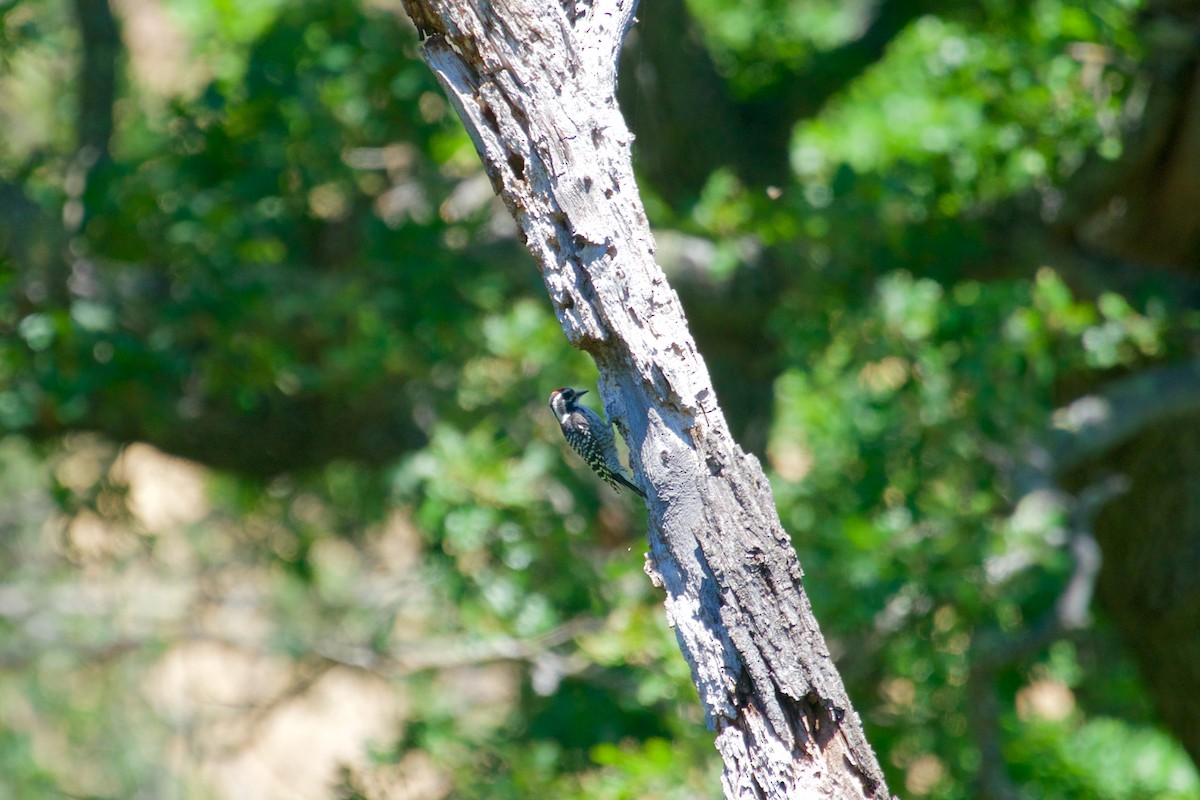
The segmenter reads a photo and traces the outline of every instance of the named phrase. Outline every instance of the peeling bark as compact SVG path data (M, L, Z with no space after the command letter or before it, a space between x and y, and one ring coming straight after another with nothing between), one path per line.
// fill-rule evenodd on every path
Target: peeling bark
M427 39L421 50L472 136L496 191L504 198L537 262L567 339L595 357L606 410L630 445L632 468L649 494L648 575L666 594L665 604L725 764L724 789L729 798L889 798L882 773L844 689L801 585L802 572L759 462L734 442L676 296L653 259L654 245L632 172L629 133L615 101L618 49L634 12L635 0L584 2L405 0L411 18Z

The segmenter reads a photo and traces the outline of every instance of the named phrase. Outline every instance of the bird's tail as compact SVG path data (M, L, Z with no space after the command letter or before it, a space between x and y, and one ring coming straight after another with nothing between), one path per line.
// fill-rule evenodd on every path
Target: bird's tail
M642 488L638 486L619 472L613 474L615 479L622 485L639 495L643 500L647 499L647 495Z

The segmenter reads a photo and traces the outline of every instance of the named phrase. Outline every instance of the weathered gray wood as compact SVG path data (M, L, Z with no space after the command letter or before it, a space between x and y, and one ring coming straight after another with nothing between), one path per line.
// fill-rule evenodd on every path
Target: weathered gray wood
M631 466L649 495L648 575L666 594L665 604L725 764L724 787L728 798L888 798L883 776L847 696L801 586L801 569L759 463L734 443L676 295L653 259L654 243L633 177L629 135L615 95L617 53L634 11L635 0L555 3L551 0L405 0L411 18L427 38L422 51L471 134L494 186L510 209L542 273L546 288L570 342L595 357L606 409L631 447Z

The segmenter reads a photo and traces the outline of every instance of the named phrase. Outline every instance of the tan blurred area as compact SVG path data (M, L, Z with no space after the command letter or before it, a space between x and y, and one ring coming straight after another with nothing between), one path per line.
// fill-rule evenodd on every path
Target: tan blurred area
M0 711L13 726L28 733L36 762L63 786L86 796L112 791L110 773L91 765L112 765L106 747L159 764L162 796L299 800L353 793L353 797L431 799L446 797L450 784L422 752L400 753L376 765L370 754L388 752L403 730L408 697L402 679L416 671L437 671L442 655L450 666L434 679L449 699L496 719L513 700L519 674L511 668L424 648L420 642L433 608L410 573L420 548L411 525L399 513L365 534L363 547L325 538L312 549L317 575L308 589L282 575L269 550L287 538L278 521L252 511L239 518L209 501L214 476L201 467L138 443L120 450L89 436L72 436L52 463L55 480L70 491L100 486L88 511L49 514L35 536L20 543L25 568L0 590L0 619L17 630L0 655L6 674L30 680L0 679ZM394 638L412 647L403 660L374 653L360 638L362 619L376 616L395 625ZM71 713L39 714L46 705L69 707ZM38 685L49 697L34 700L26 692ZM310 498L308 513L319 519L319 502ZM358 622L346 627L337 619L355 614ZM95 733L82 739L73 724Z

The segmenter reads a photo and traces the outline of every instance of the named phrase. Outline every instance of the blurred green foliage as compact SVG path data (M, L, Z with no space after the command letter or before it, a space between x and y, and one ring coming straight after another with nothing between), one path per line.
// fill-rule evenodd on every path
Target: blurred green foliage
M393 8L348 0L237 3L172 0L154 15L134 5L122 12L128 50L112 149L80 188L72 178L73 75L80 44L65 2L0 5L0 179L51 215L77 200L86 214L58 243L0 252L0 567L0 796L214 797L203 725L140 688L182 642L209 637L287 661L299 685L333 667L377 674L407 702L401 719L331 793L373 799L370 771L428 762L449 797L664 798L718 796L720 767L684 664L642 567L641 517L569 456L543 404L550 388L594 381L587 359L569 348L467 138L416 53L416 36ZM926 14L908 27L875 65L794 130L790 177L771 200L716 166L702 193L680 209L653 203L657 224L713 243L703 279L718 287L752 279L746 240L767 249L787 279L762 291L754 349L773 353L773 407L746 411L767 419L767 457L781 514L807 572L806 586L895 792L909 797L970 798L979 760L964 707L971 637L980 627L1013 631L1047 613L1069 572L1060 518L1019 507L999 464L1042 428L1070 380L1139 366L1187 348L1196 321L1173 317L1156 298L1077 297L1049 263L1034 275L985 281L963 268L986 261L979 212L1025 194L1055 192L1089 152L1115 158L1123 144L1113 120L1134 79L1116 68L1090 78L1068 47L1082 40L1137 58L1132 2L1076 5L1044 0ZM1028 796L1073 798L1200 797L1200 778L1177 744L1157 729L1135 674L1101 619L1083 638L1062 642L1001 674L1002 741L1011 776ZM732 94L771 91L776 69L796 67L853 37L867 3L696 0L690 6ZM200 511L154 524L135 498L146 482L119 446L141 440L206 463ZM451 681L454 671L515 663L487 703ZM458 655L445 642L508 642L494 656ZM150 20L179 47L162 52L135 33ZM719 390L740 375L715 373Z

